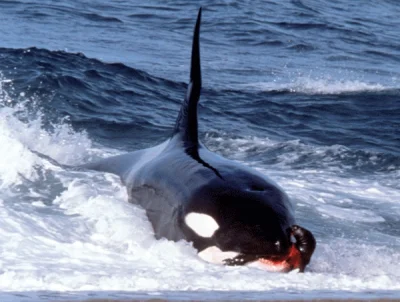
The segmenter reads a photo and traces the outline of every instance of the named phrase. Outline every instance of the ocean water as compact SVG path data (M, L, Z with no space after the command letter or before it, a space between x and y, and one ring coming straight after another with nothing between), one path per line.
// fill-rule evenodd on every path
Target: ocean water
M46 301L94 298L245 299L349 298L400 297L400 26L398 1L331 1L325 0L255 1L137 1L73 0L67 1L9 0L0 2L0 301ZM144 210L127 203L127 193L117 177L101 173L72 171L65 167L158 144L170 135L187 86L193 27L199 5L204 7L201 34L203 87L199 113L201 140L211 150L260 170L285 188L295 206L297 222L312 231L317 239L317 249L305 273L276 274L252 267L223 267L202 262L189 243L155 240Z

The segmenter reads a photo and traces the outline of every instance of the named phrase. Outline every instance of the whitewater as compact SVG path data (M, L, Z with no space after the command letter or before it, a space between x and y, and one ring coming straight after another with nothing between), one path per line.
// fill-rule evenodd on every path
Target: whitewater
M400 216L398 184L392 181L400 176L397 169L384 176L341 177L346 167L330 167L337 157L346 157L346 148L342 146L319 147L303 144L296 140L280 142L258 137L230 138L222 133L217 137L206 136L205 142L212 150L250 165L269 175L285 188L294 201L302 223L313 229L318 240L318 247L305 274L293 273L279 275L254 267L227 267L208 264L199 259L190 243L154 239L151 226L143 209L128 203L126 191L117 176L93 172L75 172L59 164L76 165L98 158L119 154L120 151L98 146L83 132L74 131L67 122L55 125L51 131L44 129L40 109L35 114L35 118L26 118L26 103L37 101L27 99L13 107L6 106L11 98L2 90L0 114L0 188L0 243L1 249L0 272L0 290L4 292L35 291L75 292L122 291L147 292L178 291L211 291L242 292L268 291L274 298L285 293L299 294L315 291L326 294L335 291L360 293L386 291L386 297L396 296L400 288L400 241L398 236L383 235L364 226L383 223ZM268 167L257 162L244 160L251 152L284 148L278 163ZM317 154L327 164L325 169L311 168L299 170L287 169L288 165L311 153ZM375 155L370 154L368 161L374 162Z

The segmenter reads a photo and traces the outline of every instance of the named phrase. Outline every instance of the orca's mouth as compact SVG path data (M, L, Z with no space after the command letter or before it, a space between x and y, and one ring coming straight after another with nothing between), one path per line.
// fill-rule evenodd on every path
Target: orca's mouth
M225 264L230 266L243 265L254 262L258 262L262 264L265 269L269 271L280 272L288 272L297 269L301 272L304 272L305 267L307 266L316 247L316 242L314 237L311 232L294 224L290 229L290 234L295 238L296 242L292 243L286 255L272 256L259 255L245 254L241 254L233 258L224 260Z
M300 269L302 265L301 253L295 245L296 244L292 244L287 255L273 256L246 254L241 254L233 258L228 259L224 260L225 265L233 266L244 265L256 262L262 264L263 268L269 271L278 272L288 272L295 269Z
M300 271L304 271L305 265L303 265L303 261L302 256L300 251L295 244L292 244L289 249L288 255L282 257L260 258L257 260L269 271L284 272L288 272L297 269Z

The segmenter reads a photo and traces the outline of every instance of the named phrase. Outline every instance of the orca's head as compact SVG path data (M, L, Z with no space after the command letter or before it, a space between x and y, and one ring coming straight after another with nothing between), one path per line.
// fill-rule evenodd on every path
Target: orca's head
M183 211L181 221L182 229L188 239L193 242L194 247L199 251L199 256L209 262L230 265L243 265L255 262L262 262L267 269L275 271L288 271L298 268L302 271L310 259L301 259L301 250L305 249L312 254L315 246L307 246L313 237L303 246L300 246L301 236L294 232L294 220L290 203L287 197L277 186L264 181L251 184L241 182L228 185L223 181L216 184L210 184L199 189L192 197Z

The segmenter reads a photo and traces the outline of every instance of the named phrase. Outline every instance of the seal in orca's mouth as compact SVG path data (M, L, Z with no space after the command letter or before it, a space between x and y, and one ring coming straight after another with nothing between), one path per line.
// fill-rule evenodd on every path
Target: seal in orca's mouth
M304 272L305 266L309 263L316 246L316 242L314 237L311 232L301 227L295 225L290 228L290 233L297 242L292 243L288 250L288 254L276 256L272 255L261 255L241 254L233 258L224 260L225 265L243 265L257 261L262 264L265 269L276 272L288 272L297 269L301 272Z

